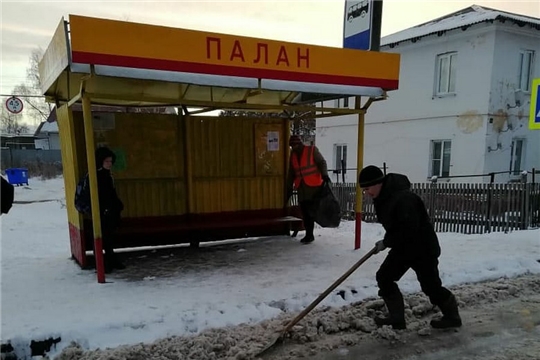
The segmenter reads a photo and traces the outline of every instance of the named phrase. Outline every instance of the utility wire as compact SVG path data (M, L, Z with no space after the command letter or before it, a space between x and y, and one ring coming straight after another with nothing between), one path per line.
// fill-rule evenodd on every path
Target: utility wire
M24 95L18 94L20 95L14 94L0 94L1 97L19 97L36 98L45 98L45 96L43 95Z

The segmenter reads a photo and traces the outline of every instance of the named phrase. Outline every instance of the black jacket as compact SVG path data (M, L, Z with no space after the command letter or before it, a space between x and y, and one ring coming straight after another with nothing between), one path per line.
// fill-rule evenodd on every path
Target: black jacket
M98 195L101 215L115 219L115 220L120 218L120 214L124 207L122 202L118 196L115 187L113 178L110 171L102 167L103 163L106 158L111 157L114 163L116 159L116 155L108 147L101 147L96 150L97 181L98 187Z
M123 204L119 198L116 191L114 184L113 178L109 170L103 168L99 168L97 172L98 194L101 214L105 214L110 213L119 214L123 209Z
M1 213L3 214L7 214L11 208L13 204L14 198L14 188L4 177L0 177L1 179Z
M410 190L410 182L405 175L397 174L388 174L385 178L379 196L373 200L378 220L383 226L386 231L384 238L384 244L394 252L409 258L428 256L438 257L440 254L440 248L438 240L424 204L421 198Z

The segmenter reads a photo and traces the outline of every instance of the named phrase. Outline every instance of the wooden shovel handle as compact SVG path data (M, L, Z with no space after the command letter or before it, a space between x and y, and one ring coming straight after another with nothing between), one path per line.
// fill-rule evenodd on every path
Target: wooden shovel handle
M281 332L282 336L286 333L310 312L325 298L338 286L346 279L359 267L373 255L377 252L376 246L356 263L345 273L338 279L316 299L291 321L289 322Z

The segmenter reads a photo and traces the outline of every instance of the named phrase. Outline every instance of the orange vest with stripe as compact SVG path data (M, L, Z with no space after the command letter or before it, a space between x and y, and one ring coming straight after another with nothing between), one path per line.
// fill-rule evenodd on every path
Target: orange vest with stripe
M314 187L322 185L323 181L322 176L314 160L314 146L304 146L302 152L300 162L298 159L298 154L293 152L292 157L292 165L295 175L294 186L297 190L303 180L306 185Z

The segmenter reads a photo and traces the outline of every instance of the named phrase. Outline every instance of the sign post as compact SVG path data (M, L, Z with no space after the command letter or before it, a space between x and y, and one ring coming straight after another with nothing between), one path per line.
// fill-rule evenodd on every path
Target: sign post
M380 43L382 12L382 0L345 0L344 16L343 47L351 49L379 51Z
M530 106L529 121L529 129L534 130L540 130L540 102L538 98L540 91L540 78L538 78L533 80L532 87Z

